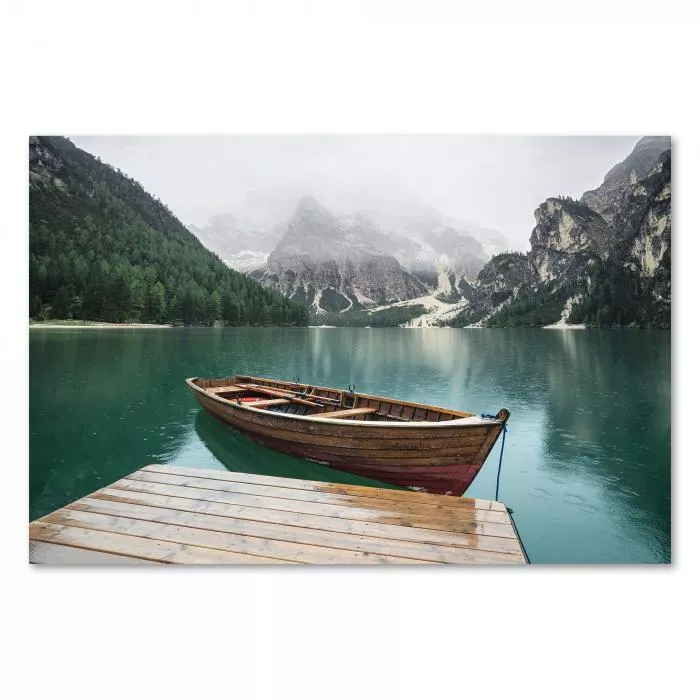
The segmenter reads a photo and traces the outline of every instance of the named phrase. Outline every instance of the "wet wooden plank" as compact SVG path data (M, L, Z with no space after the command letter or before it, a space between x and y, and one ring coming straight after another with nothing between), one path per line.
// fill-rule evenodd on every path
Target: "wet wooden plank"
M467 563L481 557L504 563L519 561L517 549L504 552L496 550L487 556L479 553L489 551L489 544L482 541L488 538L481 538L465 548L440 546L417 542L403 542L393 539L314 529L300 526L288 525L282 528L277 524L235 518L203 512L197 513L169 508L98 499L83 499L70 505L70 510L81 510L110 515L118 515L174 525L183 525L240 535L277 540L300 544L313 545L357 552L366 552L371 554L396 556L439 563Z
M379 506L376 501L364 508L356 504L347 506L296 500L275 496L259 496L201 488L175 486L138 480L123 479L114 484L113 488L130 492L135 491L208 500L235 505L243 505L358 520L390 523L450 531L459 531L464 526L478 521L504 525L510 527L506 514L486 511L471 510L457 515L453 512L444 514L428 511L415 513L411 508Z
M453 504L456 497L393 489L335 483L330 483L265 475L177 466L152 464L137 471L142 472L152 472L165 474L186 475L214 480L277 486L283 488L299 489L359 496L393 500L409 501L415 503L436 503ZM500 502L477 498L462 498L458 500L470 507L485 510L507 511L505 505Z
M350 551L314 545L301 545L293 542L241 535L195 527L167 524L160 521L150 521L127 517L65 508L45 517L42 522L85 528L111 533L118 533L156 541L195 546L218 552L241 554L274 559L279 563L337 564L394 563L412 564L425 563L421 560L374 554L363 551Z
M390 497L393 491L387 489L384 498L370 498L363 495L350 495L319 490L297 489L289 487L281 488L269 485L245 483L194 476L142 471L128 476L127 480L183 486L200 489L254 495L337 505L384 509L394 512L398 509L407 514L432 515L444 515L459 519L465 517L492 522L509 523L508 516L505 510L497 510L479 509L479 514L471 512L477 510L473 505L458 499L450 503L411 502Z
M76 565L129 565L161 565L161 562L149 561L128 556L107 553L94 550L88 550L77 547L33 540L29 540L29 563L36 564L65 565L71 566Z
M218 564L297 563L330 564L475 564L526 563L526 559L510 517L503 505L481 499L464 499L374 488L158 465L152 465L30 524L30 561L37 563L87 564L161 563Z
M161 506L196 513L205 513L274 524L278 526L298 526L332 532L349 533L403 541L474 548L497 551L518 552L520 547L510 526L486 523L476 523L458 533L402 525L357 521L333 517L312 515L254 507L238 506L183 497L166 496L148 493L104 489L90 496L91 498L138 504Z
M40 520L30 524L30 539L71 546L93 551L124 555L130 557L166 563L197 564L279 564L284 562L270 558L254 556L163 541L148 539L142 537L57 524Z

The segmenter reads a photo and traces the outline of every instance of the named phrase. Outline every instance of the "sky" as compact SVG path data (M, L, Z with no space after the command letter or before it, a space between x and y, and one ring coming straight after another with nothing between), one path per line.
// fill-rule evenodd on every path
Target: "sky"
M334 211L429 206L447 217L461 218L502 232L513 249L527 250L534 223L534 209L549 196L568 195L577 198L600 184L608 170L627 156L640 136L582 136L440 135L253 135L69 136L76 145L138 180L148 192L160 198L187 225L203 226L212 215L237 211L248 195L285 199L311 195Z

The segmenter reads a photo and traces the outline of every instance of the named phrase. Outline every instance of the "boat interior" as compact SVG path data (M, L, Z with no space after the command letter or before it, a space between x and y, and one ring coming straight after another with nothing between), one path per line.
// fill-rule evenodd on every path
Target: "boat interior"
M235 376L223 379L196 379L192 382L207 393L230 402L268 411L316 418L355 421L412 422L442 422L473 416L474 414L422 404L375 396L356 392L353 387L344 390L249 376Z

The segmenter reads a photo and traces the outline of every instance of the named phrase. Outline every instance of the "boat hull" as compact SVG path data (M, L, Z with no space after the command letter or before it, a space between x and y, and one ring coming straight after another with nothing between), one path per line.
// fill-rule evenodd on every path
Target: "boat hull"
M448 422L428 424L422 423L397 425L357 421L310 421L269 411L253 410L210 394L188 381L197 400L207 412L261 445L292 456L324 464L335 469L402 487L433 493L459 496L463 494L475 478L499 435L505 422L467 425L452 425Z
M250 437L261 445L289 454L296 457L327 465L337 470L406 488L436 494L460 496L467 490L481 468L481 464L417 465L385 465L366 463L351 463L340 461L333 455L313 449L298 451L283 447L274 441L265 440L252 435Z

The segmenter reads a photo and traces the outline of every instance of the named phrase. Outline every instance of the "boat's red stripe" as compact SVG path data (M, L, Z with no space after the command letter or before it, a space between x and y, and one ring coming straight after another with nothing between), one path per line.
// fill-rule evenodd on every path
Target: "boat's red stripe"
M462 495L478 473L482 465L478 464L422 465L381 465L350 463L338 461L337 455L329 454L309 447L302 451L293 451L288 442L284 451L297 457L323 462L340 471L351 473L400 486L421 488L428 492L453 495ZM273 449L278 449L275 442L259 436L250 436L257 442Z
M279 441L264 435L256 434L254 425L243 425L239 424L234 426L245 433L253 440L267 447L304 459L309 459L326 463L337 470L408 488L419 488L431 493L460 496L465 492L481 468L482 464L467 463L442 465L403 465L397 457L397 465L352 463L340 461L338 455L325 453L322 447ZM204 407L229 425L237 420L214 402L203 401L197 396Z

